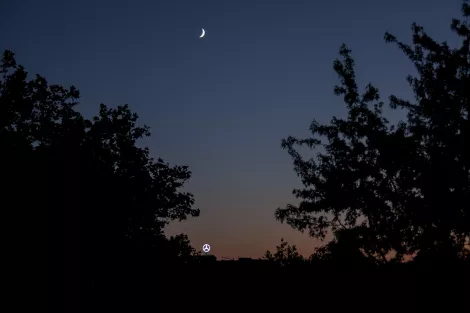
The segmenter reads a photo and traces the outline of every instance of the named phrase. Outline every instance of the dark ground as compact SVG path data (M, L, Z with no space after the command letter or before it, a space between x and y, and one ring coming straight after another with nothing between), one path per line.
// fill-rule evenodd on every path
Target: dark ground
M428 311L455 312L469 312L469 297L470 293L469 272L457 266L453 268L434 268L420 269L410 268L371 270L342 270L324 267L289 269L282 269L266 266L235 265L218 263L214 264L200 264L195 266L169 267L157 273L138 274L116 275L91 286L84 286L81 305L83 312L184 312L190 310L201 310L214 312L242 310L246 312L271 310L276 311L308 311L327 310L331 312L338 312L348 310L372 312L424 312Z

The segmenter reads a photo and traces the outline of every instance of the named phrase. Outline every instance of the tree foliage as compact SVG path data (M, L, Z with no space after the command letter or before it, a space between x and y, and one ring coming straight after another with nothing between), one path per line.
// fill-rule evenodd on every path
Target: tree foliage
M284 267L285 266L297 265L302 263L305 261L303 256L299 253L295 245L290 245L282 237L280 245L276 246L276 250L273 254L271 251L267 250L265 254L264 259L272 262L276 264Z
M176 256L179 261L186 263L193 262L199 255L195 248L191 246L189 238L186 234L180 234L175 236L171 236L168 240L169 246L170 244L172 254Z
M44 77L37 75L30 80L24 67L17 64L12 51L4 51L0 65L0 141L2 148L1 172L3 181L2 200L17 211L28 212L47 210L50 241L54 251L62 247L75 246L76 242L66 242L78 234L82 258L97 261L108 253L111 247L119 249L125 243L152 246L161 245L164 226L174 220L183 220L190 216L199 216L199 210L192 207L194 203L193 195L180 190L191 175L187 166L172 166L161 159L153 159L148 149L139 147L137 141L150 135L148 126L137 126L138 116L125 105L110 109L101 103L99 114L91 119L85 119L76 109L80 92L73 86L68 88L48 83Z
M363 248L367 243L363 242L360 235L364 230L360 227L349 228L336 231L334 239L327 244L323 246L316 248L314 253L310 257L310 261L325 261L329 263L336 264L342 268L366 266L366 265L370 266L377 265L384 262L385 256L381 256L377 258L374 256L368 255L368 251Z
M394 251L400 261L404 255L437 251L442 255L456 256L462 252L465 242L470 237L470 87L470 32L468 23L453 19L451 29L461 39L459 48L451 48L446 42L438 43L426 34L423 27L413 24L412 28L413 36L411 45L406 44L387 33L384 40L397 44L413 64L418 76L408 76L407 80L415 95L415 101L407 101L395 96L389 97L391 109L406 109L407 119L393 126L384 116L378 89L369 83L361 94L356 82L355 63L348 48L343 44L340 50L341 60L334 61L334 68L342 83L334 88L335 95L342 96L347 107L348 115L345 119L333 117L330 124L323 125L313 120L310 129L313 137L302 139L288 137L282 141L282 147L287 150L293 159L295 170L301 178L304 188L292 191L301 201L298 206L290 205L276 211L276 218L301 231L307 230L314 237L323 239L329 230L337 234L342 230L357 229L354 233L366 253L378 259L384 259L387 254ZM316 158L306 159L295 149L300 146L306 146L312 149L323 147L325 152L317 153ZM467 18L470 14L470 6L465 2L462 7L463 16Z

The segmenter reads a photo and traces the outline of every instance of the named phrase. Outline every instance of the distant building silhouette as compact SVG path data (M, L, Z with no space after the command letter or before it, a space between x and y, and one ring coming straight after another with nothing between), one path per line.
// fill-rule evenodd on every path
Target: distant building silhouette
M199 262L205 262L203 263L212 262L216 262L217 260L216 256L214 255L205 254L198 257Z

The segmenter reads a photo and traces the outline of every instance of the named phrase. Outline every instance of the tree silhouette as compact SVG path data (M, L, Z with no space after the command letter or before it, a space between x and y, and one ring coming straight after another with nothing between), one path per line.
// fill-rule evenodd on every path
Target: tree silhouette
M0 64L0 141L3 150L0 168L3 182L2 201L24 216L40 216L47 212L48 220L42 226L48 230L49 264L53 274L60 276L69 284L65 289L69 295L78 294L76 287L98 285L107 279L110 286L126 271L144 272L158 265L155 261L158 256L165 255L169 246L163 232L165 225L174 220L183 220L190 216L198 216L200 212L193 207L194 201L193 195L180 190L191 175L187 166L172 166L161 159L152 159L149 149L137 146L139 140L150 135L148 126L137 126L138 116L125 105L113 109L101 104L98 116L88 120L75 110L79 97L79 91L74 87L66 88L48 83L45 78L37 75L31 80L23 67L17 64L13 52L6 50ZM175 253L186 257L188 253L187 237L178 237L169 241L176 241L183 250ZM57 293L63 292L62 283L56 283Z
M272 262L276 264L284 267L285 266L297 265L301 264L306 261L303 256L297 251L297 247L294 245L290 245L282 237L280 245L276 246L276 250L273 254L271 251L267 250L265 254L264 259Z
M355 227L350 229L335 230L335 238L327 244L321 247L315 249L315 251L310 258L311 261L325 261L339 266L342 268L349 268L370 265L368 266L377 265L383 263L383 259L378 259L374 256L368 255L368 251L363 248L367 243L363 243L361 236L365 231L359 227Z
M191 176L187 166L176 166L172 167L161 159L154 160L150 157L148 148L140 148L136 146L136 141L145 136L149 136L148 127L136 127L137 115L129 110L127 106L120 106L115 109L109 109L101 104L99 116L94 118L86 132L83 142L84 154L83 159L87 161L90 176L97 171L103 172L101 176L105 181L110 181L112 200L109 196L101 197L102 192L100 187L104 182L96 181L92 185L88 185L87 194L93 194L92 199L101 199L106 202L113 201L115 206L124 211L119 212L113 209L115 215L122 222L117 224L123 228L120 234L130 241L145 242L156 235L160 235L165 225L171 220L184 220L189 215L198 216L200 210L192 209L194 201L191 194L178 191ZM100 207L106 207L105 203L100 203Z
M334 61L334 68L342 83L334 89L336 95L343 96L348 110L348 117L344 119L333 117L329 125L322 125L314 120L310 127L313 137L302 139L288 137L282 141L282 146L293 158L295 170L301 178L305 188L292 191L301 201L298 206L290 205L276 210L275 217L301 231L308 230L311 236L323 239L329 230L338 235L340 230L353 230L362 250L368 255L380 260L385 260L388 254L394 250L399 261L404 255L417 253L455 257L461 254L470 233L470 127L469 117L470 105L470 33L468 23L453 19L451 28L461 40L459 48L450 48L447 43L437 43L426 34L421 26L413 24L413 45L406 45L387 33L384 40L396 43L412 62L419 75L406 77L415 95L415 102L403 100L395 96L390 96L390 108L403 109L408 113L406 121L393 125L384 117L378 89L368 83L362 95L356 83L355 65L349 49L343 44L340 50L341 60ZM312 149L321 146L325 152L318 153L316 158L304 159L294 147L306 146ZM463 16L467 18L470 14L470 6L465 2L462 7Z
M181 262L185 263L189 263L195 261L195 258L200 255L196 251L196 249L191 246L189 238L186 234L180 234L175 236L171 236L168 240L169 245L173 255Z

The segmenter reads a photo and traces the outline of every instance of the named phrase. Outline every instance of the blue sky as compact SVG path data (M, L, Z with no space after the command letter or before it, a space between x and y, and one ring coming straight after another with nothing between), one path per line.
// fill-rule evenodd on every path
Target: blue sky
M7 0L0 3L0 49L11 49L30 74L40 73L51 83L78 86L82 97L78 110L88 117L97 114L100 102L112 107L127 103L151 129L152 136L144 142L155 157L161 157L173 164L187 164L194 173L186 189L194 193L201 217L169 226L167 234L187 233L197 249L207 242L212 245L214 254L220 257L259 257L268 249L273 249L283 236L290 244L296 244L302 253L310 254L317 242L275 221L273 213L276 208L296 201L291 194L292 189L300 186L289 157L280 147L280 140L289 135L306 136L311 121L328 122L333 115L342 116L346 113L341 99L333 96L333 87L338 81L331 65L342 42L346 43L353 51L357 66L358 81L362 87L370 81L377 86L385 100L392 93L407 98L411 95L404 78L413 71L411 64L397 48L382 39L386 30L408 43L411 38L411 22L421 23L433 38L452 41L449 26L452 17L460 17L460 0L330 1L275 0L227 1L222 0L128 1L54 1ZM401 112L387 112L388 116L394 123L405 116ZM200 40L201 27L207 31L206 36Z

